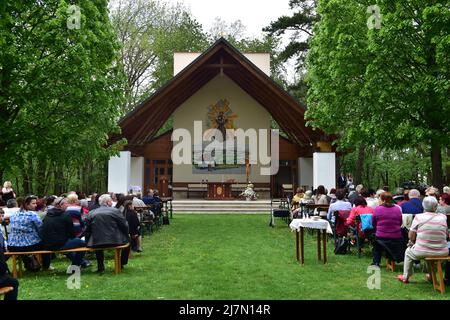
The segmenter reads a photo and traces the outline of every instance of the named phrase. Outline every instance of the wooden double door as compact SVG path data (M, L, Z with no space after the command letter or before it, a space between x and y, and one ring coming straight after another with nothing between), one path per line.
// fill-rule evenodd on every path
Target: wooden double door
M271 194L272 198L279 198L283 197L283 191L282 184L292 184L294 188L294 192L295 194L295 189L297 185L298 169L297 160L279 160L279 169L276 175L271 176Z
M171 159L145 159L144 180L144 193L147 193L148 189L158 189L160 197L171 197L172 195L170 186L172 185L173 169L173 164Z

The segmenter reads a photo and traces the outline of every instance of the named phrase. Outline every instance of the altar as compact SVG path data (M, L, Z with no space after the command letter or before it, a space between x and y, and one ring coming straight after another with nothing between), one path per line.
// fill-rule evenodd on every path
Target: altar
M206 199L211 200L229 200L233 199L231 191L231 186L233 182L208 182L207 185L207 195Z

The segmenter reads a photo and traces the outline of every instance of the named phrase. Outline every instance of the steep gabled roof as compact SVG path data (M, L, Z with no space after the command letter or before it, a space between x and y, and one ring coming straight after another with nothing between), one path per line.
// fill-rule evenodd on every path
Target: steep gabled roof
M305 108L227 41L221 38L180 72L166 84L124 117L119 123L122 130L122 136L128 139L129 145L141 145L155 136L157 132L178 107L223 70L223 73L263 106L272 116L292 141L302 146L311 146L320 140L329 140L323 132L306 127L304 117Z

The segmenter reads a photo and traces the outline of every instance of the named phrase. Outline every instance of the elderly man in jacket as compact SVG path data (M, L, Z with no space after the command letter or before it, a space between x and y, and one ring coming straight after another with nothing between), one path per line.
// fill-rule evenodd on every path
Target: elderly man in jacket
M100 207L92 211L89 215L86 221L86 225L85 238L87 243L87 247L100 248L110 247L122 245L129 243L129 230L127 221L121 212L117 209L112 207L113 200L109 194L104 194L98 198ZM103 250L97 250L96 255L98 268L97 273L104 274L104 254ZM122 251L121 260L122 267L128 263L129 248Z
M76 230L71 217L65 210L69 205L67 198L60 197L55 199L52 207L48 210L43 222L40 232L40 234L42 241L43 249L48 250L59 250L72 249L86 246L85 241L76 237ZM80 266L83 268L90 266L90 262L84 259L85 252L72 252L67 254L73 265Z
M405 202L400 205L403 214L420 214L424 212L424 207L423 209L422 201L420 198L420 192L416 189L411 189L409 192L408 196L410 200L409 200Z

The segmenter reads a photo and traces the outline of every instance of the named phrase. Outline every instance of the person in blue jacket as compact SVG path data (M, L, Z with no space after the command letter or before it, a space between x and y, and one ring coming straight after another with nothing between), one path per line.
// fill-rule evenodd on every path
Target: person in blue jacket
M405 202L400 205L403 214L419 214L424 212L423 206L422 205L422 201L420 198L420 192L416 189L411 189L408 194L409 200Z

